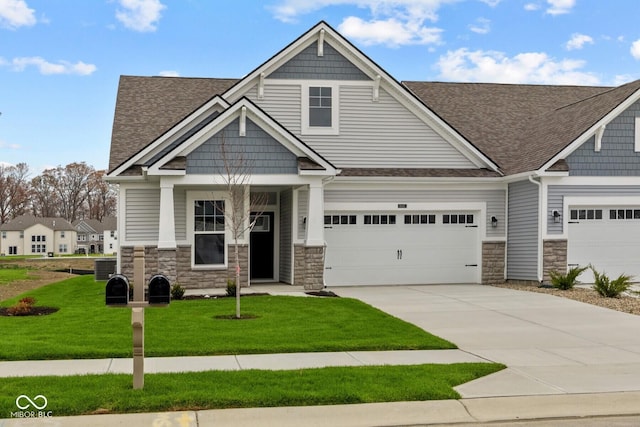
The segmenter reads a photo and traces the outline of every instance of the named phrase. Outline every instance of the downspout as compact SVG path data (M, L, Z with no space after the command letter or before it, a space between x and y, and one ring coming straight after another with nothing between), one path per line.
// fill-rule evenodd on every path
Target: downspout
M529 181L538 186L538 209L539 213L538 218L538 235L537 239L538 249L537 276L538 281L541 285L543 282L543 255L542 232L542 222L543 217L542 206L542 185L540 182L533 179L534 175L533 174L528 176Z

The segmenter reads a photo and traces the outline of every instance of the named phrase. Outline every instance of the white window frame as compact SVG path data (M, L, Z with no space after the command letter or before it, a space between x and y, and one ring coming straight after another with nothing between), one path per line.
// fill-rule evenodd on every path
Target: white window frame
M228 216L225 212L225 226L224 237L225 243L224 260L224 264L195 264L195 236L194 227L195 223L194 218L194 202L197 200L219 200L225 202L225 208L231 206L228 196L225 192L215 191L187 191L187 239L191 247L191 268L195 270L223 270L228 268L229 254L229 246L232 241L232 238L228 221Z
M304 135L339 135L339 109L340 99L339 98L340 84L334 81L325 81L320 80L301 84L301 133ZM332 89L331 110L331 117L332 127L309 126L309 88L312 87L328 87Z

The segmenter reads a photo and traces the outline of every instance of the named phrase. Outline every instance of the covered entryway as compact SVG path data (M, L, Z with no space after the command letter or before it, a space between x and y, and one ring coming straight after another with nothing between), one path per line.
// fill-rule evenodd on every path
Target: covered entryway
M407 213L387 212L327 212L324 219L326 245L325 280L327 286L453 283L476 283L480 281L479 213L475 211L438 212L433 211Z
M264 212L260 214L252 213L252 222L257 215L258 217L250 234L250 276L251 280L274 280L275 276L274 271L275 252L274 247L275 242L274 237L274 212Z
M605 272L612 280L622 273L635 276L634 281L640 281L640 245L638 239L640 235L640 206L625 207L609 206L571 206L569 210L568 231L569 235L567 254L568 267L592 265L601 273ZM593 274L588 270L579 278L582 282L589 283L593 282Z

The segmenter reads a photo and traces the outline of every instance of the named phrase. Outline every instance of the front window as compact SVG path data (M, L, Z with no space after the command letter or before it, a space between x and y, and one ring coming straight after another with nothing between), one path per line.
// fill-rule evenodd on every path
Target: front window
M194 264L199 265L220 265L225 263L225 202L222 200L194 200Z
M309 87L309 127L332 127L332 87Z

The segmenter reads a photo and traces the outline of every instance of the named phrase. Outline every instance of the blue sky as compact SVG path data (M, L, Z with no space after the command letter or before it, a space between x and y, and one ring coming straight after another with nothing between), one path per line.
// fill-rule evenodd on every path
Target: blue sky
M242 77L321 20L325 20L399 80L454 81L546 84L617 85L640 78L640 2L634 0L175 0L0 0L0 164L28 163L34 177L46 168L84 161L98 169L106 169L118 80L120 75L158 75L192 77Z

